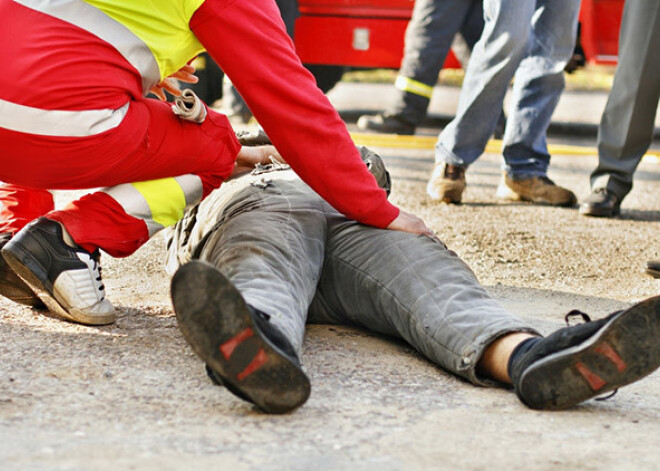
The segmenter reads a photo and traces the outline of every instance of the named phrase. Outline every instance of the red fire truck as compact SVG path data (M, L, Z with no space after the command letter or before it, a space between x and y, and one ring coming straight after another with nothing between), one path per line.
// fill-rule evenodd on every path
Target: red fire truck
M296 22L295 43L297 51L303 62L317 78L320 87L326 92L337 82L348 68L399 68L403 52L404 33L411 16L414 0L299 0L300 16ZM616 63L619 26L624 0L582 0L580 17L581 27L581 42L587 61L591 63L606 64ZM458 61L450 54L444 67L459 67Z

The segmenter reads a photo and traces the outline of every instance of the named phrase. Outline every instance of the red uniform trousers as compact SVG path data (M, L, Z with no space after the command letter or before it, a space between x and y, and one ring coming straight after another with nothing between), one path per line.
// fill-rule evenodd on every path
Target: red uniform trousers
M225 115L208 110L207 118L201 125L182 120L175 116L168 105L153 99L131 100L129 111L119 126L104 133L88 137L55 137L24 134L0 128L0 140L3 144L0 180L13 183L0 186L0 201L3 205L0 232L16 232L33 219L44 216L62 223L75 241L87 250L92 251L98 247L113 256L128 256L148 240L149 233L145 222L129 215L111 196L101 192L91 193L69 204L64 211L54 210L53 198L48 189L72 189L91 188L151 180L194 173L202 179L203 197L220 185L232 171L240 146Z

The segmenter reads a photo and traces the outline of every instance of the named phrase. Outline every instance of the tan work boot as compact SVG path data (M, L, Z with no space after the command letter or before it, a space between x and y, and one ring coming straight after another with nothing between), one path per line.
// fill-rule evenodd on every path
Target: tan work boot
M443 163L437 163L435 166L427 186L427 193L432 199L441 201L447 203L460 204L462 198L462 194L466 186L465 172L465 168Z
M526 201L557 206L564 206L569 207L573 206L577 203L577 199L574 193L567 189L557 185L547 177L533 177L528 179L516 180L511 179L507 174L504 174L496 192L496 197L507 200L516 201Z

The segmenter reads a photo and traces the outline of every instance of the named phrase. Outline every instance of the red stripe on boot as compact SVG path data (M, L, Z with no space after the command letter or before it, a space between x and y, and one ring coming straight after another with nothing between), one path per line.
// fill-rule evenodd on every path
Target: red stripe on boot
M607 382L591 371L583 364L578 361L575 365L578 371L587 381L592 390L597 391L607 384Z
M252 328L248 327L228 341L222 344L219 349L227 361L229 360L235 348L248 338L252 337L254 334Z
M268 358L263 348L261 348L250 364L240 373L237 376L237 380L241 381L251 374L258 370L268 359Z
M616 352L608 343L604 343L593 350L599 354L604 356L614 364L617 368L620 373L627 369L627 365Z

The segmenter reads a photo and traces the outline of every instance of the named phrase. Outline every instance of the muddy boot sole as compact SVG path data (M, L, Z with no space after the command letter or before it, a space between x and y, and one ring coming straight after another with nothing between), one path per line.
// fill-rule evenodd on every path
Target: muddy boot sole
M557 410L569 408L582 402L634 382L648 375L660 367L660 296L643 301L616 315L596 333L580 344L548 356L535 362L526 369L520 379L517 391L521 400L531 408Z
M215 372L221 377L223 383L236 395L252 402L265 412L277 414L290 412L305 403L311 392L310 382L300 367L270 341L259 329L241 294L224 275L211 265L200 261L193 261L178 269L172 280L171 293L178 324L184 337L199 357Z

